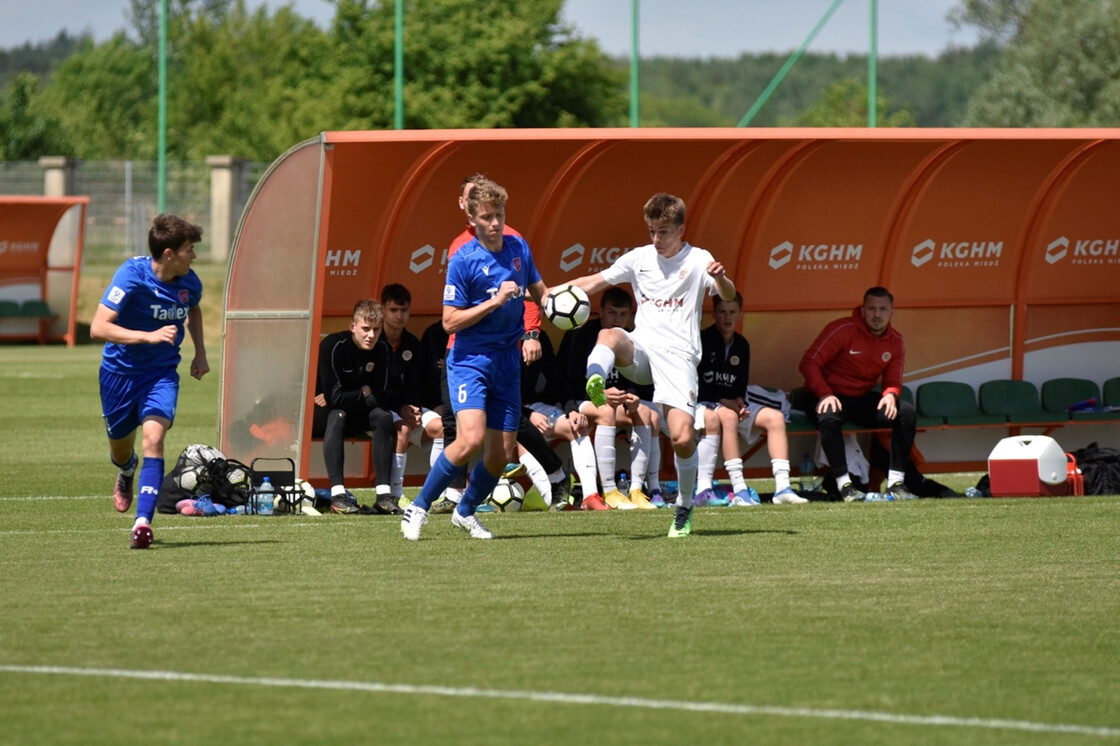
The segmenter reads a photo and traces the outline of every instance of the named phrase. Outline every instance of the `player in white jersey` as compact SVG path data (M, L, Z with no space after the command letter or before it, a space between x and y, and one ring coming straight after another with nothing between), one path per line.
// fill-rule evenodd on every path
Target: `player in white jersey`
M675 459L679 490L674 521L668 535L672 538L690 535L697 470L697 458L693 427L698 385L697 368L701 356L700 322L705 295L712 294L729 301L735 297L735 288L722 266L709 252L684 242L685 205L682 199L662 192L651 197L644 206L644 216L652 243L627 252L610 267L594 275L581 277L571 281L591 295L610 285L630 282L638 306L632 333L619 328L602 330L587 362L587 395L599 407L607 402L603 378L615 366L629 379L640 384L653 383L655 403L663 407Z

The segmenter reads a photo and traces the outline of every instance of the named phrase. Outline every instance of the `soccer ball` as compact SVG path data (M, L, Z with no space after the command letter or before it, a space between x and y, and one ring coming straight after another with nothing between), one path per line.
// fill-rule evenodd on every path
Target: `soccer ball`
M238 490L243 490L247 493L251 488L251 482L249 474L242 467L232 467L226 474L226 478L229 482L231 486Z
M569 330L580 326L588 320L591 312L591 307L589 299L585 291L575 285L565 284L554 287L546 299L543 310L545 315L551 323L561 330Z
M521 509L524 499L524 490L518 483L505 478L501 478L486 501L502 512L516 512Z
M182 467L176 480L179 487L188 492L201 494L209 492L211 471L209 467L210 462L219 459L225 462L225 456L217 449L207 445L199 444L193 444L186 447L180 457L180 463Z

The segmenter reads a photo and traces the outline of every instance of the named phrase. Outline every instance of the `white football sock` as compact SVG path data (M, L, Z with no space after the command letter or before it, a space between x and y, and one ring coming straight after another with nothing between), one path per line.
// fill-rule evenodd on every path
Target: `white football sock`
M659 435L651 432L651 445L650 449L646 475L646 484L650 494L654 490L661 490L659 475L662 454L661 451L661 443Z
M692 506L696 487L698 460L696 451L690 456L683 459L678 456L674 455L674 460L677 472L679 492L676 501L677 506L686 507Z
M730 460L725 460L724 466L728 473L732 484L732 492L736 493L747 488L743 474L743 463L741 458L735 458ZM787 462L787 485L788 483L788 460Z
M519 456L519 461L527 468L527 474L538 491L547 504L551 502L551 483L547 474L538 460L527 451L526 451Z
M606 378L614 367L615 361L615 356L613 351L609 346L601 344L596 344L587 358L586 374L589 379L594 374L598 374Z
M790 487L790 463L788 459L783 459L773 458L771 461L775 485L775 494Z
M429 463L430 468L434 466L440 454L443 452L445 442L443 437L433 439L430 452Z
M697 492L713 488L713 478L719 445L719 435L703 435L698 443L696 452L697 460L697 481L696 486Z
M630 438L631 468L631 490L642 489L645 475L647 471L651 446L651 428L647 426L636 425L631 428Z
M616 453L615 440L617 428L613 426L600 426L596 427L594 438L594 446L600 481L602 486L603 495L616 489L615 478Z
M572 464L582 488L584 495L590 495L598 492L597 478L596 457L595 449L589 436L583 436L571 442L570 446L572 459Z
M404 476L407 464L407 451L404 453L394 453L394 458L390 474L390 492L393 496L398 498L403 496L403 484Z

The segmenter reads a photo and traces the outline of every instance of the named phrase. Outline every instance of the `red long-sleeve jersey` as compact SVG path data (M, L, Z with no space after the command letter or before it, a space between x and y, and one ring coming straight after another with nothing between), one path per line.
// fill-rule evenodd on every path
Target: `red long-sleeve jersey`
M834 394L856 396L867 393L881 378L884 392L900 397L905 354L903 336L889 325L881 336L874 336L862 317L862 307L856 307L851 316L835 320L827 325L804 354L799 367L807 386L819 399Z

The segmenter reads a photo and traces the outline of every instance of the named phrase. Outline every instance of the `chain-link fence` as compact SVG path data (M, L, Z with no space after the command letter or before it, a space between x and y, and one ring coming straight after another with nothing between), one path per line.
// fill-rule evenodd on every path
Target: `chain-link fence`
M158 165L153 162L129 161L77 161L73 172L72 195L90 196L85 235L85 262L114 264L127 256L147 253L146 240L147 231L158 210ZM167 164L166 211L180 216L209 230L211 225L210 166L199 161ZM0 162L0 194L36 195L44 192L44 169L37 161ZM270 164L253 162L234 172L240 177L233 187L234 216L240 216L253 189ZM203 241L200 259L207 260L208 243Z
M0 161L0 194L7 195L42 195L44 190L44 169L35 161Z

